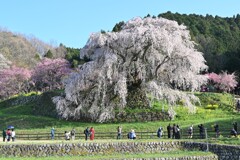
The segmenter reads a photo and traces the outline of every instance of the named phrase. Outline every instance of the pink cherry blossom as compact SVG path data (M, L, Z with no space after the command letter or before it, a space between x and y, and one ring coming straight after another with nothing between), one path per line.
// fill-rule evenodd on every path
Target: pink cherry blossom
M37 90L45 91L47 90L58 89L63 88L62 78L66 77L71 71L69 62L64 59L59 58L57 59L50 59L46 58L40 62L34 69L33 71L32 80L34 83Z

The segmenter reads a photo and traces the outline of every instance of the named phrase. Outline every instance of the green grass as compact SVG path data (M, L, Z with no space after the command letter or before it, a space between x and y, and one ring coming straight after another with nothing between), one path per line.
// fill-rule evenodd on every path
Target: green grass
M210 139L209 142L212 143L223 144L230 145L228 144L233 145L240 145L240 137L239 135L236 139L235 137L227 138L225 137L224 139L224 137L216 139Z
M236 113L229 109L231 105L232 98L230 94L208 93L195 93L200 99L202 105L197 107L197 111L196 114L190 114L186 108L182 106L178 106L176 109L177 115L175 119L171 121L140 122L126 123L90 123L78 122L62 120L45 116L39 116L33 115L34 102L30 102L25 104L12 106L7 103L6 101L0 102L0 126L4 128L9 125L14 125L17 133L49 133L51 128L51 127L55 127L57 132L64 133L65 130L70 130L74 127L78 133L82 133L85 128L93 126L97 132L115 132L117 127L117 126L121 125L123 128L123 132L129 132L131 128L136 130L134 131L150 131L155 132L159 126L166 128L169 123L174 124L172 123L179 124L182 129L187 129L192 123L195 127L199 124L203 123L207 128L211 130L214 123L218 123L220 125L220 129L231 129L233 121L240 121L240 114ZM210 102L213 104L217 103L220 107L214 110L206 109L203 107ZM154 103L155 110L161 110L163 104L165 105L164 109L166 110L167 106L164 102Z
M132 154L126 153L122 154L118 153L113 155L101 155L75 156L64 156L58 157L60 156L39 157L14 157L14 159L15 160L59 160L57 159L66 160L73 160L86 159L90 160L107 159L116 159L130 158L128 159L135 158L163 158L176 157L181 158L179 157L190 156L208 156L213 155L213 154L209 152L191 151L185 152L187 151L171 151L173 152L161 153L146 153ZM12 160L13 158L13 157L9 157L9 158L4 157L0 159L3 160Z
M83 134L83 130L87 127L93 126L96 132L116 132L117 126L121 125L124 133L126 133L133 129L137 132L147 131L150 132L155 132L161 125L166 131L166 128L169 123L174 124L179 124L182 130L186 130L190 125L194 124L194 134L198 134L198 130L197 125L203 123L208 130L213 130L213 125L218 122L220 129L225 129L230 130L234 121L240 122L240 114L233 111L233 98L230 94L208 93L195 93L201 99L201 105L198 105L195 114L190 114L186 108L179 103L176 109L177 115L174 120L170 121L141 122L125 123L93 123L69 121L59 119L46 116L35 116L33 111L37 104L33 101L19 105L11 105L10 102L16 100L17 96L9 100L0 102L0 126L4 128L9 125L14 125L16 129L16 134L25 133L50 133L50 128L55 127L57 133L64 133L65 130L69 131L74 127L77 133ZM65 160L94 159L100 159L143 158L170 157L199 156L212 155L208 152L190 151L173 151L175 152L161 153L156 153L122 154L106 155L84 156L67 156L59 157L55 156L36 158L38 157L14 157L14 160L55 160L60 159ZM67 143L90 143L92 142L87 142L82 139L68 142L61 140L40 140L36 141L18 140L18 139L13 143L1 143L1 145L16 144L44 144ZM207 140L211 143L240 145L240 138L234 138L221 137L217 139L211 137ZM165 102L155 102L152 111L162 111L163 107L166 112L168 107ZM129 140L100 140L97 139L93 141L99 143L124 142L129 142ZM151 142L158 141L158 139L139 139L135 142ZM217 109L206 109L206 105L218 105ZM44 107L43 110L47 107L50 102L49 99L43 102ZM13 159L13 157L0 157L1 160L8 160ZM196 142L196 140L180 140L183 141L192 141ZM199 142L206 142L206 140L197 140ZM151 109L147 109L146 112L151 112ZM161 141L170 141L165 139L161 139ZM142 112L138 108L136 112ZM37 97L41 95L33 95ZM177 140L170 140L175 141Z

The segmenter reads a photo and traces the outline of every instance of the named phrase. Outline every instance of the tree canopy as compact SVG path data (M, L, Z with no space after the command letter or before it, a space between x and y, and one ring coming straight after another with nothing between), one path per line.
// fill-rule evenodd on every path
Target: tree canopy
M128 106L131 101L131 94L138 94L141 98L146 100L145 105L151 108L151 100L156 99L166 99L171 105L180 100L184 99L185 104L190 107L190 111L194 111L194 107L191 103L197 99L189 92L182 92L183 90L194 91L199 89L202 84L206 82L206 77L199 74L207 69L202 53L197 51L194 47L196 45L191 40L189 32L184 25L178 25L177 22L168 20L163 18L152 18L148 17L144 19L137 17L124 24L121 31L117 32L96 33L91 35L85 47L81 49L81 53L80 58L87 57L90 61L82 65L78 73L73 73L65 82L65 96L54 98L59 115L67 119L87 119L92 121L103 122L114 117L114 108L120 109ZM175 114L171 107L168 113L172 116Z
M31 78L34 84L35 90L42 91L50 90L59 89L63 88L62 79L63 78L69 74L70 72L71 71L69 62L67 60L59 58L57 59L50 59L46 58L39 62L38 65L33 69L32 73L32 77Z
M211 73L207 74L209 81L210 84L214 86L216 90L221 91L229 92L234 89L237 85L237 82L235 73L229 74L227 72L223 72L219 74L219 75L215 73Z
M17 66L13 66L10 68L8 68L0 70L0 99L6 98L15 94L17 94L23 92L27 92L28 88L28 80L30 79L31 75L31 71L25 68L15 67Z

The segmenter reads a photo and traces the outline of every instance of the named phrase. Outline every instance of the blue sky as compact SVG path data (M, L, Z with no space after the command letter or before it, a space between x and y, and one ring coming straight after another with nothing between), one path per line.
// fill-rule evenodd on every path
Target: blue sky
M204 15L209 14L214 16L217 15L223 17L232 17L233 15L240 14L240 0L120 0L116 1L112 0L0 0L0 27L8 29L10 31L27 35L33 35L43 41L48 43L53 42L56 44L62 43L69 47L82 48L87 41L90 34L94 32L98 32L102 29L110 32L115 24L121 21L127 21L137 16L144 17L149 13L151 15L157 15L168 11L188 14L192 14L192 13Z

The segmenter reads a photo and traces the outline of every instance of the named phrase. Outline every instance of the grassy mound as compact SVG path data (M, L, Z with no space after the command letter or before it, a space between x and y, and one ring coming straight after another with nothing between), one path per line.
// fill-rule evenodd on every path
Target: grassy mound
M188 109L181 105L178 105L176 109L177 115L175 119L171 121L170 120L160 121L130 122L132 123L123 122L107 123L102 124L78 122L62 120L56 118L50 117L54 115L54 106L53 108L50 96L62 94L58 90L57 92L53 92L42 95L32 95L17 97L4 101L0 102L0 126L4 128L9 125L15 125L17 133L22 132L34 133L39 132L49 132L51 127L55 127L57 132L62 132L62 133L66 130L71 130L73 126L77 132L82 133L86 126L90 127L93 126L97 132L115 132L118 125L122 125L124 132L128 132L132 128L138 131L155 131L161 126L166 129L166 127L169 123L173 124L174 123L179 124L182 129L186 129L192 124L195 126L202 123L211 130L213 128L213 124L217 122L220 126L220 129L231 129L233 121L240 121L240 117L239 113L234 112L233 107L232 97L230 94L212 93L195 93L201 99L201 104L197 108L197 112L194 114L188 113ZM168 107L165 103L161 102L156 102L151 110L143 110L150 113L152 109L154 112L159 111L159 112L166 111ZM210 104L213 105L218 105L219 107L215 109L206 109L205 105L206 106ZM134 110L129 110L129 112L141 112L141 109L132 109ZM21 101L20 100L21 98L26 99Z

